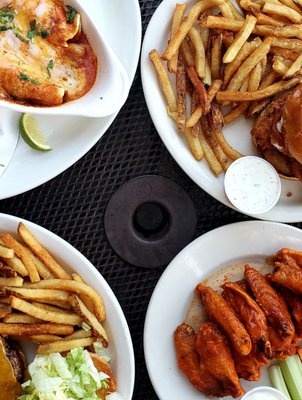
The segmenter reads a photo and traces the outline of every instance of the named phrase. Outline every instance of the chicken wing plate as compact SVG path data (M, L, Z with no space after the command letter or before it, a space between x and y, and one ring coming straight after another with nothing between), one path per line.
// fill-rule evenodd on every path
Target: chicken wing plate
M226 395L230 395L235 398L243 395L244 391L241 385L237 374L235 368L234 362L226 339L219 330L216 325L210 322L206 322L201 324L196 340L196 347L201 359L204 363L207 370L220 381L224 389Z
M211 288L201 283L199 283L196 289L200 297L208 318L219 326L230 340L235 350L242 355L248 355L252 348L252 344L250 336L242 323L241 323L232 307L219 295Z

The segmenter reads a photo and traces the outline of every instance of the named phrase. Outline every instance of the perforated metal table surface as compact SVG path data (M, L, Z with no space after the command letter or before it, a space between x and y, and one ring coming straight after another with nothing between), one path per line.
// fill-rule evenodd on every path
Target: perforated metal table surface
M162 175L179 184L190 196L195 207L197 218L195 238L212 229L234 222L248 220L249 218L217 202L190 180L173 160L164 146L152 123L145 102L138 68L136 76L128 99L112 126L97 144L81 159L73 166L57 177L37 188L21 195L0 202L0 211L32 221L46 228L60 236L74 246L88 258L102 274L112 288L122 307L130 328L135 352L136 378L133 400L153 400L158 398L153 389L146 370L143 351L143 331L145 315L152 292L165 267L150 270L138 268L126 263L115 254L107 241L104 229L104 213L109 199L122 184L133 178L147 174ZM162 0L140 0L143 28L143 35L151 17ZM300 227L300 223L294 225Z

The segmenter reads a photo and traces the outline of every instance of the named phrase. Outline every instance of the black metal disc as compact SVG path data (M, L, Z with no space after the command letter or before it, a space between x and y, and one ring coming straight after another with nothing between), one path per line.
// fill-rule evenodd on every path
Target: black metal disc
M105 214L105 229L108 240L114 251L123 259L133 265L146 268L154 268L166 265L192 240L197 223L195 210L191 199L183 189L172 181L160 176L146 175L131 180L120 187L111 198L107 206Z

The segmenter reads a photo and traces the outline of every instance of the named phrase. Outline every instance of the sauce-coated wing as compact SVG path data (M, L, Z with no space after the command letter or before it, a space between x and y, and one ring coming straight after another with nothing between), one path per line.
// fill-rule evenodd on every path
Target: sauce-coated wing
M247 356L243 356L234 351L232 354L234 360L236 371L239 377L249 381L257 381L260 379L262 366L268 362L262 362L262 360L259 360L258 355L255 350L255 347Z
M196 347L201 359L204 363L207 370L219 380L225 390L226 394L235 397L243 396L244 392L235 369L234 361L231 354L227 341L215 324L210 322L201 324L196 340Z
M287 306L283 299L269 283L264 276L260 274L257 270L247 265L245 267L245 277L255 297L258 304L260 305L273 329L277 331L280 337L284 339L293 337L295 333L295 329Z
M207 315L209 319L217 324L222 329L229 339L237 352L242 355L247 355L251 351L252 345L251 339L247 331L244 326L239 320L235 312L227 302L211 288L201 283L199 283L196 289L198 294L199 294Z
M285 288L281 288L281 294L289 308L295 324L296 330L300 336L302 333L302 298L289 290Z
M193 386L199 391L209 396L215 396L219 397L224 395L222 386L216 378L206 370L204 364L200 362L200 358L195 345L196 339L196 335L193 328L186 324L181 324L176 329L174 333L174 341L179 369L185 374Z
M224 290L222 294L224 298L234 309L239 318L244 325L251 338L253 344L257 353L263 353L267 358L271 358L272 355L271 350L271 346L269 340L268 326L266 317L263 311L256 302L240 285L235 282L227 282L222 286Z
M275 264L276 268L275 268L271 277L272 281L286 287L298 295L302 295L302 269L297 266L297 267L292 266L285 263L280 263L276 262Z

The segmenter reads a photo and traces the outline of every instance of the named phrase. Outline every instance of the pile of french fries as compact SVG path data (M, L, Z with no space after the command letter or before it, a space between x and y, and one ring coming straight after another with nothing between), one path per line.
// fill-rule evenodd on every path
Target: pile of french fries
M236 6L229 0L202 0L197 2L186 12L187 4L177 4L172 18L170 40L162 56L154 48L149 54L158 76L161 87L167 102L167 112L176 123L178 131L183 134L195 159L199 161L205 156L211 170L217 175L226 170L232 161L243 155L229 145L223 134L223 126L243 115L249 118L256 116L276 94L294 87L300 83L302 71L302 0L237 0ZM175 75L175 89L171 83L171 74Z
M96 291L86 284L78 274L74 273L70 275L62 267L34 236L26 226L21 222L18 227L18 239L9 233L0 234L0 335L8 337L30 341L38 344L37 354L45 354L55 352L67 352L74 348L81 347L92 349L93 343L97 341L102 343L104 347L108 346L108 336L102 324L106 317L105 305L102 298Z

